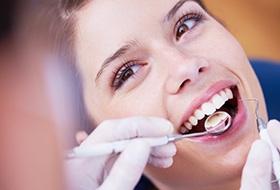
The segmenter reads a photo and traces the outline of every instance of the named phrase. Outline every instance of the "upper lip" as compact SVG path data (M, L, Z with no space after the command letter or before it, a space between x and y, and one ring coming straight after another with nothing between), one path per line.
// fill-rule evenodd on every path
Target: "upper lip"
M212 85L198 97L196 98L192 101L193 103L188 107L184 113L179 125L177 129L178 129L182 126L184 122L188 120L195 110L205 102L209 101L213 96L221 90L226 88L229 87L236 85L229 81L220 81L218 82L217 82Z

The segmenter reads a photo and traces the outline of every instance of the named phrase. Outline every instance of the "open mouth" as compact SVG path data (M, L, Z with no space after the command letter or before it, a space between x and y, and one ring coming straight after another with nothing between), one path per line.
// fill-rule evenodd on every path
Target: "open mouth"
M238 90L236 86L231 87L223 89L214 95L212 97L209 101L205 102L195 110L188 120L183 123L178 131L182 134L188 134L206 131L204 125L205 121L209 115L210 115L218 111L222 111L226 112L231 116L232 120L233 120L236 115L238 111Z

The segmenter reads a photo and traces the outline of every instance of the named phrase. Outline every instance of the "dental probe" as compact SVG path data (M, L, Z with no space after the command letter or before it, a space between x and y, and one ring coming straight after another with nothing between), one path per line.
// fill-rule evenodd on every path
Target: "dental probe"
M268 144L271 150L272 156L272 161L273 171L276 178L276 180L272 182L278 182L279 189L280 187L280 158L279 153L276 147L271 140L268 134L267 130L267 126L263 119L260 116L258 112L259 106L259 101L258 99L250 98L251 99L246 99L241 101L255 101L256 103L256 107L255 112L257 119L256 118L257 124L257 126L261 140L262 140Z
M142 139L147 141L151 147L165 145L171 142L174 142L185 138L201 136L209 134L220 134L227 130L231 124L231 117L228 113L219 111L221 112L216 112L211 115L206 119L205 123L205 127L206 131L202 132L195 133L189 134L174 134L166 136L160 137L143 138L139 138L137 139ZM67 152L65 156L67 160L68 159L79 157L91 157L104 155L108 155L118 153L123 151L126 147L133 139L129 139L127 140L117 141L104 143L83 147L76 147L73 149ZM211 119L216 118L217 118L217 115L223 115L225 119L221 121L223 122L227 121L228 122L223 125L219 124L218 123L216 127L210 125L206 125L206 123L210 122Z
M115 142L102 143L94 145L83 147L76 147L66 153L66 158L71 159L71 158L82 157L92 157L97 156L108 155L118 153L123 151L126 147L133 139L128 139L130 140L114 141ZM143 138L139 138L137 139L142 139L148 142L151 147L165 145L171 142L174 142L180 140L184 138L200 136L206 135L210 132L206 131L205 132L189 134L174 134L166 136L161 137Z

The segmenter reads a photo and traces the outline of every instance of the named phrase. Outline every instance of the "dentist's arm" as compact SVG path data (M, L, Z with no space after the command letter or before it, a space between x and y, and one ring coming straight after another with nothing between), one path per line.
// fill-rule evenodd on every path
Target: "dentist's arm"
M158 167L169 167L173 162L172 158L175 154L176 150L174 144L169 144L164 146L151 148L149 147L148 143L142 140L133 140L121 154L97 157L87 158L68 160L66 164L66 174L68 175L69 189L133 189L139 180L147 163L148 162ZM80 146L88 146L99 143L120 140L129 139L137 137L154 137L172 134L173 128L169 121L158 118L134 117L122 119L106 121L100 124L88 137Z
M246 163L243 170L242 177L241 186L241 190L253 189L256 190L270 190L271 188L272 159L270 148L264 141L258 140L254 142L249 153ZM270 137L272 141L279 150L280 148L280 123L276 120L272 120L268 122L268 132ZM277 186L277 182L272 185Z

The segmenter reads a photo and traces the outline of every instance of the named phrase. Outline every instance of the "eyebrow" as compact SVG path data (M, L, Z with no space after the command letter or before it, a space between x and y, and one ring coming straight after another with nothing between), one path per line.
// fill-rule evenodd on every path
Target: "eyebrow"
M114 54L110 56L106 59L105 60L102 65L99 71L96 76L95 80L96 82L102 73L103 73L104 69L108 67L110 63L127 53L131 49L135 46L137 46L138 42L134 40L128 42L127 43L117 50Z
M163 21L163 22L167 22L171 20L179 9L181 8L179 7L182 7L185 2L190 1L195 1L196 3L196 0L180 0L180 1L176 3L172 9L168 12Z

